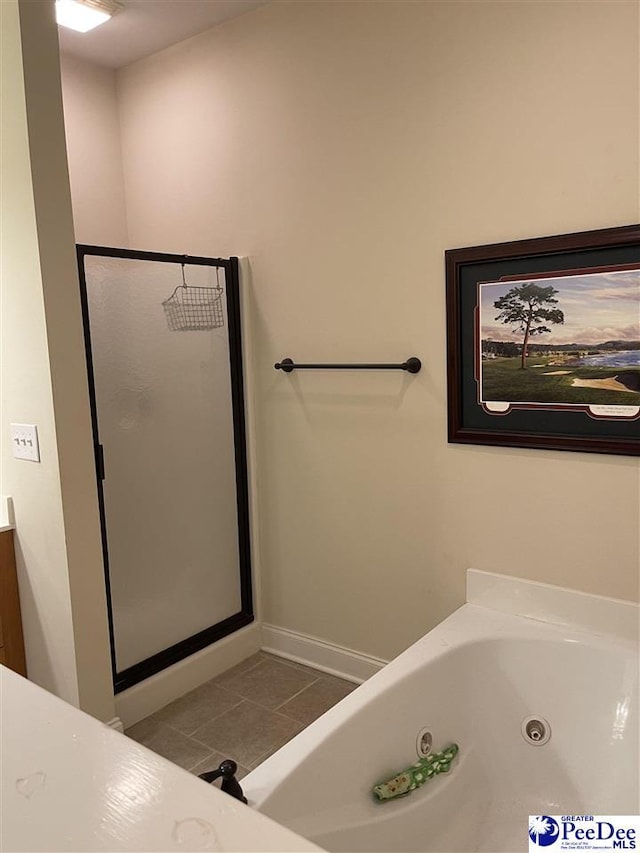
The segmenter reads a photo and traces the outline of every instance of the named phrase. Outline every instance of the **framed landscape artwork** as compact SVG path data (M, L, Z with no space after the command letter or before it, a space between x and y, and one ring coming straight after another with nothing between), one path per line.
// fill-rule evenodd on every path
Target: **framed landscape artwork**
M640 448L640 225L615 228L446 251L448 348L448 425L450 442L638 455Z

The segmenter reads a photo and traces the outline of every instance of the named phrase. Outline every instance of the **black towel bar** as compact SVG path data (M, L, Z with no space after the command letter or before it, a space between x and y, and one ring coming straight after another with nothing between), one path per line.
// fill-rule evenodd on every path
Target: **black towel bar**
M274 366L276 370L281 370L287 373L300 369L359 370L365 369L382 370L402 370L415 374L419 372L422 365L420 360L416 357L411 357L402 363L351 363L341 364L331 363L303 364L295 363L291 358L285 358L275 364Z

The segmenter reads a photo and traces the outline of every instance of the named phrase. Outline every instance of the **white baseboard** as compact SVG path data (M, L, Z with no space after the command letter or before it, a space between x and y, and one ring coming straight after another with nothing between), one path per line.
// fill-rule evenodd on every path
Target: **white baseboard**
M124 734L124 726L122 720L117 716L104 724L111 728Z
M132 725L259 651L261 647L261 627L258 622L254 622L155 675L116 695L115 700L116 712L126 728Z
M314 668L356 683L361 683L380 670L388 661L372 657L310 636L263 623L262 630L262 647L264 651Z

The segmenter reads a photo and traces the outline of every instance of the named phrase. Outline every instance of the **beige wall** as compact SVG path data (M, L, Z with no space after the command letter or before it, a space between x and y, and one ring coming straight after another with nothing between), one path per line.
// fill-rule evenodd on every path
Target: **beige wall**
M17 560L29 678L105 721L114 714L94 469L65 146L53 5L26 0L1 2L2 19L2 342L1 379L2 493L12 495L15 507ZM19 461L12 457L9 433L10 422L36 423L39 429L41 464Z
M265 621L386 658L400 650L463 602L465 568L472 566L624 598L638 598L639 481L637 461L623 457L448 445L446 439L446 385L443 253L446 248L625 224L638 219L638 5L634 2L276 2L130 67L117 74L130 243L141 248L250 256L253 284L262 559ZM416 353L425 365L418 377L376 373L278 374L271 365L285 355L304 360L400 360Z
M70 55L62 55L61 62L65 123L76 242L88 244L127 247L128 241L119 126L115 70L97 66Z

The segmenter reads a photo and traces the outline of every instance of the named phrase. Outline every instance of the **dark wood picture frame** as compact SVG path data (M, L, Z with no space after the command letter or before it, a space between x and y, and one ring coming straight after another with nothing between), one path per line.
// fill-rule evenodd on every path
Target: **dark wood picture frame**
M480 284L498 284L533 279L552 278L569 281L574 276L640 270L640 224L620 227L449 250L445 251L447 312L448 442L604 453L638 456L640 452L640 407L635 406L636 396L629 395L633 405L578 405L573 403L507 402L501 411L488 409L481 396L483 349L480 325ZM629 317L629 324L636 323L637 317ZM635 373L635 365L626 373Z

